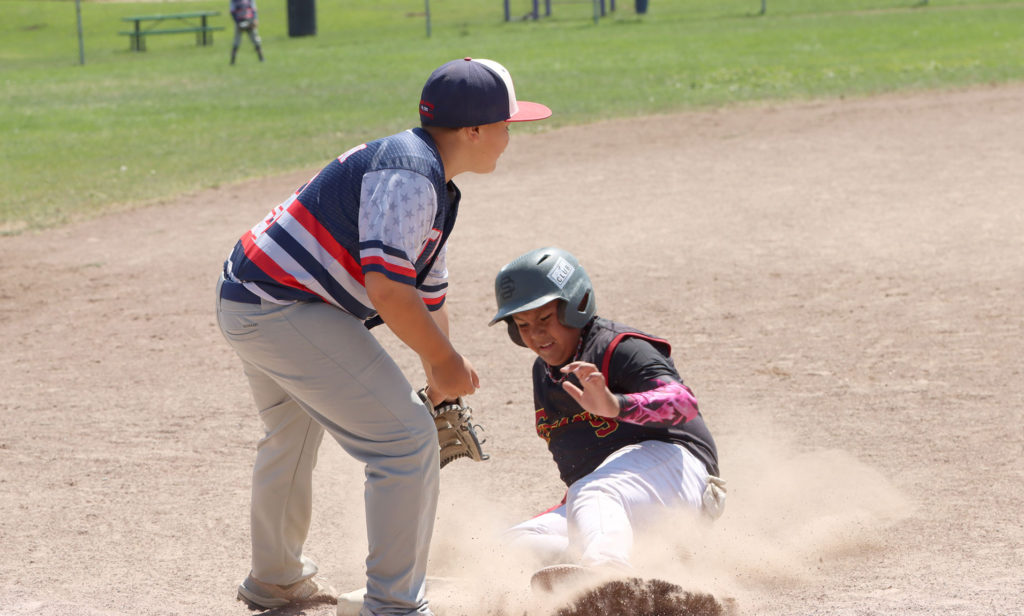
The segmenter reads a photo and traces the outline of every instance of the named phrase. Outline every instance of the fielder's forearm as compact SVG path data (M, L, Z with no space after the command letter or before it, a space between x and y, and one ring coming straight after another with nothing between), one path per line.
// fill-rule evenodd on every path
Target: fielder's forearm
M449 321L447 307L443 305L440 308L429 313L444 334L450 339ZM421 357L421 361L427 381L428 386L433 382L432 369L429 363ZM437 404L443 401L440 394L436 392L431 387L427 387L427 394L430 399L432 404Z

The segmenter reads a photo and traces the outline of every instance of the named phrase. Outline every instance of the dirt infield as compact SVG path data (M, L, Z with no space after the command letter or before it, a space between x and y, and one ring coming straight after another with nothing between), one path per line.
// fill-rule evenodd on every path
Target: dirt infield
M726 513L711 529L685 520L639 548L637 572L729 600L741 614L1018 614L1024 591L1024 207L1024 85L963 91L734 109L618 121L516 136L494 175L459 178L466 199L449 252L454 339L480 372L483 389L472 399L493 459L484 463L456 462L444 470L431 574L469 579L459 597L438 597L439 616L537 613L527 599L529 572L491 546L496 531L555 504L563 491L542 441L533 434L528 352L512 345L501 329L485 327L493 309L492 278L502 263L531 248L554 243L576 253L596 283L599 313L666 337L715 435L730 493ZM238 363L215 327L212 292L218 268L237 237L316 169L186 195L160 205L41 233L0 238L0 615L246 615L233 592L248 570L248 477L260 428ZM364 546L361 469L332 442L324 442L316 477L315 518L308 549L327 578L343 589L362 586ZM421 380L415 359L382 332L415 383ZM323 606L293 613L329 615Z

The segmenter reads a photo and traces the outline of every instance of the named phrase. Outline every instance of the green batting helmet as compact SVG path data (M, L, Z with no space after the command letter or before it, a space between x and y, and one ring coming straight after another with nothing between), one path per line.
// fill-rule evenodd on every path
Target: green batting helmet
M511 315L537 308L555 300L561 300L557 313L560 322L567 327L581 328L588 323L595 313L596 307L593 286L586 272L573 255L566 251L555 247L547 247L528 252L505 265L499 272L495 281L495 294L497 310L489 325L505 320L510 338L518 345L525 346Z

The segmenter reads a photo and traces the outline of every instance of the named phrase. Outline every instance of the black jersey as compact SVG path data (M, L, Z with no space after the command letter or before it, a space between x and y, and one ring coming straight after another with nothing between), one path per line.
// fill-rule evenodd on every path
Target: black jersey
M584 361L596 365L604 375L609 389L619 398L622 411L618 418L606 418L587 413L561 386L566 377L579 386L574 375L566 376L537 357L533 369L533 377L537 433L546 441L564 482L569 485L593 471L604 459L623 446L647 440L658 440L679 443L705 464L709 474L718 475L717 450L713 439L697 407L691 391L684 385L671 357L671 347L667 341L596 316L583 330L576 354L570 361ZM688 409L672 408L677 394L686 399ZM638 399L651 404L638 403Z

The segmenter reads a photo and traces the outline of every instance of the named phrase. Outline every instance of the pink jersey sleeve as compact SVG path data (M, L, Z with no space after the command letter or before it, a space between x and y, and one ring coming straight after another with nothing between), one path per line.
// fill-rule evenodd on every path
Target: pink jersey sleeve
M682 424L695 418L698 413L697 401L689 388L679 382L658 380L656 388L641 392L620 395L621 412L618 420L629 423L654 426L674 426Z

